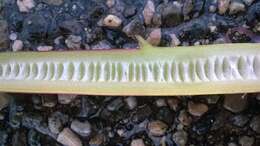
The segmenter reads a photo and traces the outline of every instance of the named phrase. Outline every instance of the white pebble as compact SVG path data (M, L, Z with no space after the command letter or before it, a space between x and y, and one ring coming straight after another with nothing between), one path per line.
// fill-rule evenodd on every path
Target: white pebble
M118 27L122 24L122 20L117 16L113 15L109 14L111 15L106 16L103 21L103 26L112 27Z
M69 146L82 146L82 143L80 139L68 128L64 128L62 132L60 133L59 134L57 138L57 141L64 145Z
M35 8L35 4L34 0L17 0L17 5L19 9L20 12L29 12L31 8L32 9L34 6Z
M17 34L15 33L11 33L9 36L9 38L10 40L15 41L17 38Z
M51 46L38 46L37 49L39 51L46 52L44 51L49 51L53 50L53 47Z
M23 49L23 42L20 40L15 40L12 46L12 50L16 52L17 51L19 51Z

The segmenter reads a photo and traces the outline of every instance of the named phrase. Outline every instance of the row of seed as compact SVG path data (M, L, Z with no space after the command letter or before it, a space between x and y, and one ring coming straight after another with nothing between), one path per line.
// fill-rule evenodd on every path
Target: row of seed
M64 80L97 82L193 82L214 81L244 79L258 79L260 76L260 56L239 56L241 57L234 56L232 57L215 57L179 62L174 61L146 62L139 63L135 62L128 63L128 62L72 62L61 63L55 62L22 63L18 63L0 64L0 79L5 79L22 80L26 79L37 80Z

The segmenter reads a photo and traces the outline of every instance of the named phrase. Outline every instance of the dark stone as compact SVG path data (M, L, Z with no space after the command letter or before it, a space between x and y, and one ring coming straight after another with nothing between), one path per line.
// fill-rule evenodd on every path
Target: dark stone
M140 123L146 119L152 114L152 110L149 106L145 105L141 107L135 109L134 116L133 114L132 121L135 123Z
M0 130L0 144L1 146L5 146L7 144L8 136L7 132L3 130Z
M12 146L25 146L27 144L26 137L25 133L23 132L16 131L13 136L12 139Z
M214 123L215 119L214 115L208 113L208 114L203 115L199 120L194 123L193 122L192 129L192 130L198 134L199 135L203 135L207 133L211 128L213 123Z
M9 110L9 116L8 114L9 125L13 128L19 128L20 126L21 119L21 115L20 113L23 109L22 107L18 105L14 98L12 98L10 99Z
M98 107L94 101L89 98L85 96L82 96L81 98L81 102L80 111L78 115L78 117L85 118L89 117L93 115L97 112L98 108Z
M64 21L59 24L59 28L61 32L65 35L70 34L78 35L83 32L83 30L82 25L78 22L80 21L74 20L66 20Z
M156 115L156 119L160 120L164 122L169 125L171 125L173 123L174 117L174 113L167 107L161 107L158 111Z
M57 31L57 27L55 19L53 19L53 17L50 12L46 11L42 12L40 12L29 15L24 21L23 24L23 29L22 31L23 39L27 39L32 42L37 44L39 43L43 43L50 44L55 37L56 37Z
M124 17L128 18L134 16L135 15L137 11L135 6L128 6L130 7L126 7L123 13Z
M29 130L27 137L28 145L31 146L41 146L40 142L40 138L39 134L36 134L38 133L34 130L33 129Z
M145 31L145 26L144 28L143 20L141 18L137 17L134 19L125 26L124 25L123 31L126 35L130 36L139 35L143 36Z
M121 98L117 98L113 100L107 105L107 109L110 111L115 111L119 110L123 105L124 107L124 103L122 99Z
M230 122L234 125L239 127L243 127L248 123L249 119L246 115L245 115L239 114L241 115L236 115L231 117L230 120Z
M247 23L251 26L254 27L257 23L258 21L259 23L260 17L260 1L255 3L249 8L249 10L247 12L247 16L245 18L247 19Z
M43 117L38 114L34 113L29 113L25 115L24 115L22 119L22 125L27 128L30 129L34 129L42 134L50 136L54 138L57 136L49 131L48 126L46 122L45 124Z
M8 25L6 21L5 20L1 20L0 18L0 50L4 48L8 48L9 47L8 34Z
M176 25L180 24L183 20L182 10L181 7L178 6L174 4L167 4L162 10L162 21L163 26L168 27L176 26Z

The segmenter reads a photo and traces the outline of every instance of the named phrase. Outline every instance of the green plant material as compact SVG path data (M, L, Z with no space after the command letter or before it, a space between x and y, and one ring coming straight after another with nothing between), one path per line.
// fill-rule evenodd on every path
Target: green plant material
M7 92L47 93L61 93L99 95L190 95L256 92L260 91L260 44L225 44L201 46L168 48L169 47L153 47L146 43L143 39L139 38L141 45L141 49L127 50L78 51L70 52L32 52L0 53L0 91Z

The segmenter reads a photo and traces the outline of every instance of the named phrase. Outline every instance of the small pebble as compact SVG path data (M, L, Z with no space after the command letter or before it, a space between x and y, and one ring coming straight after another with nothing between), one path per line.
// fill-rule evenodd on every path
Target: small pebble
M113 47L110 42L106 40L103 40L94 45L92 47L93 50L101 50L112 49Z
M246 115L240 114L239 115L235 115L230 118L230 122L231 121L233 125L240 127L243 127L248 123L249 119Z
M188 103L188 110L191 115L196 116L201 116L208 111L208 106L205 104L201 103L197 103L190 101Z
M5 93L0 93L0 111L8 106L10 98L11 98L10 95L9 95Z
M165 133L168 127L164 122L160 121L153 121L149 123L148 126L149 133L153 136L160 137L158 136L163 136Z
M149 35L147 39L147 40L151 45L158 46L160 44L162 35L161 33L161 29L159 28L155 28L157 29L153 29Z
M162 107L167 106L165 99L161 98L157 99L155 102L157 107Z
M48 126L49 128L52 133L56 134L60 133L63 127L68 121L69 117L66 115L60 112L55 112L51 114L49 118L48 116Z
M231 0L218 0L218 6L219 14L225 14L229 7L230 3Z
M238 146L236 143L232 142L231 142L227 144L229 145L227 146Z
M65 39L65 44L66 44L68 48L77 50L81 48L81 43L82 39L81 36L71 35L70 34L66 40Z
M34 0L17 0L17 5L19 9L20 12L29 12L31 8L32 9L34 6L35 8L35 4Z
M222 106L228 110L234 113L237 113L242 111L246 109L247 107L247 98L246 94L227 94L226 96L225 94L224 105Z
M210 95L206 97L208 105L209 104L215 104L219 101L220 97L221 96L215 95Z
M192 120L192 119L185 110L181 110L183 111L180 111L178 118L178 119L182 125L183 124L185 126L189 126L191 124Z
M126 98L125 97L125 101L131 111L132 110L137 106L137 101L136 97L131 96Z
M127 36L132 37L135 35L143 35L145 32L145 28L142 21L139 19L133 19L133 20L129 22L126 26L125 25L122 31L127 35Z
M216 12L217 8L215 5L210 5L209 10L212 14L213 13Z
M58 6L62 4L63 4L63 0L43 0L43 2L48 3L46 4Z
M173 33L171 35L170 33L171 41L171 45L169 46L174 47L179 46L181 43L177 36Z
M58 94L58 102L61 104L70 104L75 98L76 100L77 95L75 94Z
M68 128L64 128L61 133L60 132L57 138L57 141L62 144L66 146L82 146L82 143L80 139Z
M107 16L106 16L103 21L103 26L117 28L115 27L119 27L122 23L122 20L117 16L111 14Z
M260 115L258 115L254 117L253 118L251 121L250 126L256 133L260 134Z
M229 14L232 14L230 15L235 14L236 14L236 13L245 11L245 5L241 2L237 0L233 0L235 1L232 1L229 7Z
M42 104L43 106L52 108L52 107L56 106L57 102L57 97L58 96L54 95L49 94L51 95L44 94L46 95L41 95Z
M242 136L239 140L239 144L242 146L253 146L255 139L254 141L254 137L244 136Z
M23 41L19 40L15 40L12 46L12 49L14 52L19 51L23 49Z
M148 0L146 3L146 4L143 11L144 21L146 25L152 24L151 23L151 21L155 12L155 8L154 4L152 0Z
M106 0L106 5L110 8L114 6L116 2L116 0Z
M9 35L9 39L13 41L15 41L17 38L18 37L16 33L12 33Z
M131 142L130 146L145 146L143 139L133 139Z
M93 146L91 145L96 146L100 146L104 143L105 139L105 136L102 134L98 134L96 135L90 139L89 144L89 145Z
M51 46L38 46L37 49L39 51L44 52L53 50L53 47Z
M243 0L243 1L246 5L250 6L255 0Z
M185 146L188 140L188 136L187 132L186 132L182 130L178 131L173 134L173 139L175 143L179 146Z
M89 122L87 121L81 122L77 120L73 120L75 121L72 121L71 125L71 129L78 134L84 137L86 137L90 135L91 133L91 126Z
M260 93L258 93L256 97L257 100L260 100Z
M175 111L177 110L179 106L180 100L176 98L170 98L166 100L168 101L167 102L170 108Z

